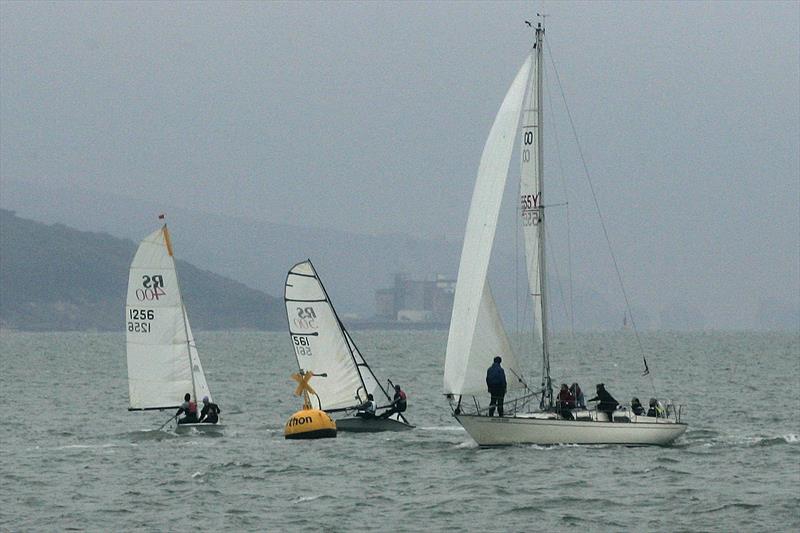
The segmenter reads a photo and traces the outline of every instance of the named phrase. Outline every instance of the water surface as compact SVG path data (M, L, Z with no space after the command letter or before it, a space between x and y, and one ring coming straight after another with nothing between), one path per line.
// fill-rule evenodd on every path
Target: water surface
M124 334L0 332L0 387L6 417L0 457L0 530L252 530L440 530L507 531L553 530L576 527L583 531L784 531L800 529L800 342L797 335L748 333L648 334L643 338L658 394L683 405L688 432L669 448L538 446L479 449L451 416L441 390L446 332L395 332L355 331L352 335L380 379L402 384L409 396L408 417L418 429L398 434L341 434L334 440L284 441L282 424L301 406L289 376L295 369L287 334L251 332L197 333L200 353L212 391L224 412L224 436L178 435L157 429L171 414L164 412L128 413ZM651 396L651 381L641 377L640 359L630 338L621 334L584 334L575 339L555 338L552 368L556 383L578 381L588 393L599 380L621 401ZM533 383L538 383L538 362L527 360Z

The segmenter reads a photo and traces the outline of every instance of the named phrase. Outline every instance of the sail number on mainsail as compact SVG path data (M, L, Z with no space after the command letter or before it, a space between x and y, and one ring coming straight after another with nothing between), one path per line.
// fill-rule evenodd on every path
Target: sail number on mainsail
M150 309L137 309L129 309L129 317L130 319L127 324L127 328L129 332L134 332L149 333L151 330L151 325L150 321L154 320L155 316L154 310Z
M142 275L142 288L136 289L134 293L138 301L143 302L157 301L162 297L167 295L164 287L165 285L163 276L159 274L153 275ZM151 333L151 323L155 318L155 309L145 309L129 308L128 313L127 331L137 333Z

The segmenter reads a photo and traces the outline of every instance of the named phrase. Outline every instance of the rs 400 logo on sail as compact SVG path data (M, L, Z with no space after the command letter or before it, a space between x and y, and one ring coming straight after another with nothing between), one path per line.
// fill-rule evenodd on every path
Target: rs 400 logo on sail
M166 295L164 288L164 281L162 275L158 274L159 275L142 275L142 288L137 289L135 293L138 300L141 301L158 301L161 297Z

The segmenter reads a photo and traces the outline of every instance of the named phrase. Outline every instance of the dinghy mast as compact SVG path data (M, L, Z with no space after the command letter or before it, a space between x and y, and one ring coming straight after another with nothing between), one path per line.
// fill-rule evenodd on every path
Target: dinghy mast
M192 359L192 353L191 338L188 329L188 319L186 309L182 299L182 295L177 274L177 269L172 246L171 239L166 223L163 224L162 230L168 255L172 261L176 274L175 280L178 293L179 302L181 306L182 312L183 327L187 346L187 352L189 358L192 382L192 396L195 402L198 402L195 377L194 366Z

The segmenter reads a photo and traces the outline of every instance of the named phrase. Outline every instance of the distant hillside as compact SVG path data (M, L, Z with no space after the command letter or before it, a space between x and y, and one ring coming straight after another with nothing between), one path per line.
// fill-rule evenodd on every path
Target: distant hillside
M257 217L269 218L269 213L254 214L255 218L227 216L175 207L156 198L148 201L78 188L51 188L3 179L0 206L42 223L61 223L80 230L101 231L120 238L137 240L152 231L155 215L167 211L177 256L268 294L282 295L287 270L296 262L309 258L313 260L340 315L350 327L355 327L375 315L375 289L390 287L395 273L403 272L416 279L432 279L437 272L454 278L457 274L462 243L432 233L429 239L416 239L402 234L390 235L354 234L330 227L320 228L271 223ZM567 269L550 268L550 328L556 331L569 331L573 320L576 331L618 330L623 327L624 300L614 279L577 274L570 282ZM526 282L524 262L515 256L514 243L497 242L493 253L490 276L494 296L507 327L532 321L529 299L521 297ZM677 293L668 298L637 299L635 293L631 299L638 329L702 329L715 321L714 316L703 316L687 302L686 295ZM765 301L761 307L752 310L755 322L763 329L799 329L800 308L793 293L780 301ZM271 322L267 319L255 327L286 327L282 309L279 320ZM133 247L125 257L120 293L124 292L127 264L133 252ZM194 325L197 313L207 311L192 304L189 311ZM575 316L568 311L571 293ZM194 296L187 293L187 300L193 303ZM188 275L181 269L182 278Z
M48 225L20 218L10 211L0 209L0 327L35 331L50 330L122 330L129 266L136 249L136 243L100 233L82 232L60 224ZM282 301L224 277L198 268L180 259L177 264L183 294L194 329L281 329L286 327Z
M340 314L356 314L365 319L375 314L375 290L390 286L395 273L404 272L417 279L432 279L438 272L454 277L457 273L461 244L434 235L431 240L417 240L404 235L375 235L350 233L331 228L317 228L267 222L251 218L233 217L179 208L160 202L158 198L148 201L76 188L49 189L44 187L33 188L24 183L4 179L0 207L13 210L20 216L46 223L58 222L80 230L99 231L136 241L151 231L156 214L166 212L174 238L176 254L183 259L267 293L282 297L287 272L293 264L311 257Z

